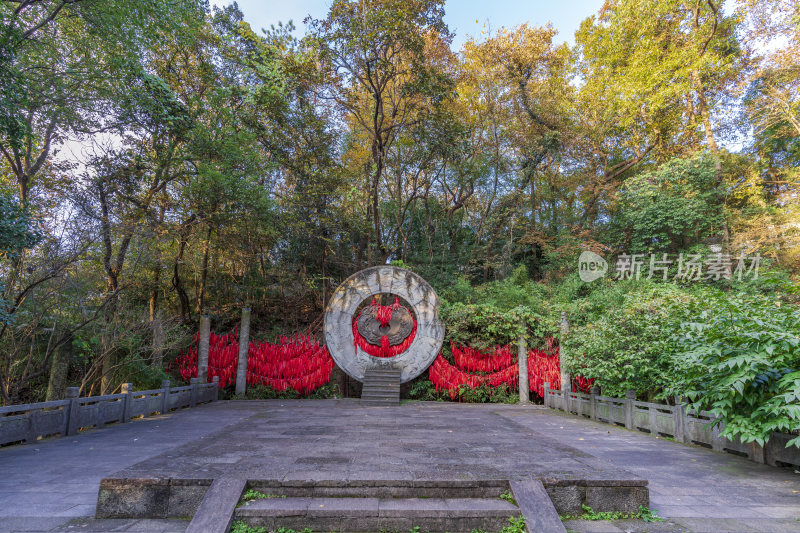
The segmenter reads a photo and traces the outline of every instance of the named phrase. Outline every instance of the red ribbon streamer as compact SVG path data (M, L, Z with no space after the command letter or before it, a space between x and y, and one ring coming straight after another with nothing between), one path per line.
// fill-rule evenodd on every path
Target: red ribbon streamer
M273 343L261 341L250 341L248 348L248 361L246 379L248 385L256 385L269 386L279 392L291 389L305 395L328 382L335 364L328 351L327 347L318 343L309 332L288 338L282 337ZM224 335L211 335L209 341L209 366L206 378L210 382L214 376L218 376L221 389L235 383L238 360L238 332L234 329L231 333ZM176 361L180 375L185 381L197 375L197 342L200 335L196 335L194 344L186 353L182 353Z
M518 391L519 371L515 353L510 345L495 347L485 353L471 347L457 347L451 341L451 349L456 366L452 365L440 354L429 369L429 380L434 383L436 390L446 390L451 400L460 395L461 387L466 386L472 390L486 384L492 387L506 386ZM544 393L544 383L549 382L552 389L560 389L559 349L554 339L545 338L546 350L531 349L528 353L528 377L530 390L542 397ZM589 391L596 380L578 376L573 381L573 390Z
M393 346L389 344L388 336L385 335L381 337L381 345L377 346L369 343L359 332L357 326L361 313L357 316L353 322L352 328L354 341L354 346L359 347L368 354L375 357L384 358L394 357L406 351L412 343L415 337L417 329L417 324L412 314L409 312L412 319L412 331L401 343ZM389 306L382 306L374 299L369 306L377 306L376 318L380 321L382 327L386 327L391 319L393 311L401 307L399 300L396 296L393 305Z

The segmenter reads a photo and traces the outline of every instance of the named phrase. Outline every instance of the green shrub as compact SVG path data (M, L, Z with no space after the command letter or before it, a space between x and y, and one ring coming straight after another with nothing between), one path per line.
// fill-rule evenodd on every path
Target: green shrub
M708 411L719 416L724 424L722 435L728 438L764 444L773 431L786 432L800 430L800 310L797 306L763 296L739 294L709 301L709 307L692 320L684 323L680 331L678 351L675 356L676 369L672 393L689 398L691 408ZM800 436L789 442L800 447Z
M701 288L689 290L670 283L653 283L639 280L636 285L629 283L613 286L604 291L595 292L579 306L583 325L573 325L569 335L562 342L562 359L566 370L573 374L593 378L607 396L622 397L627 390L634 390L638 395L650 398L665 398L675 380L674 355L677 349L677 337L682 321L689 319L694 311L713 291Z

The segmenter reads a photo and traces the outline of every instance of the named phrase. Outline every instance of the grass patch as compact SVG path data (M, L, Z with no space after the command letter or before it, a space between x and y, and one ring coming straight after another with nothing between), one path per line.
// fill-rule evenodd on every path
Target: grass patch
M241 521L235 521L232 525L230 533L313 533L311 529L308 528L298 531L292 529L280 527L271 532L265 527L261 527L257 528L249 526Z
M248 489L244 494L241 499L237 507L245 506L253 501L262 499L283 498L287 497L283 495L265 494L259 491L251 489ZM281 533L291 533L291 530L287 530Z
M518 504L509 490L507 490L500 494L499 498L501 499L509 502L516 506L518 506Z
M664 520L657 515L657 510L642 506L640 506L637 513L629 513L605 511L596 512L590 507L584 504L582 507L584 511L581 515L560 515L561 521L572 520L588 520L592 521L605 520L640 519L646 522L660 522Z

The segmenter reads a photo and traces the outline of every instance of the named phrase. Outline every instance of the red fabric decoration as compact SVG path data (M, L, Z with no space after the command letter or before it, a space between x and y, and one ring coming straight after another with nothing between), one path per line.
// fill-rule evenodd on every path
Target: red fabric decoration
M451 399L455 399L459 394L459 389L465 385L471 388L477 388L484 384L494 387L507 386L515 390L519 388L518 377L519 373L515 350L509 345L495 347L485 353L470 347L457 347L451 341L451 349L455 363L454 367L440 353L429 370L429 380L434 383L436 390L446 390ZM528 377L530 390L543 398L544 392L544 383L549 382L552 389L560 390L559 348L555 339L548 337L545 341L546 350L531 349L528 353ZM576 375L573 381L573 390L589 391L595 380Z
M309 332L288 338L282 337L273 343L261 341L251 341L248 348L247 385L264 385L269 386L280 392L291 388L304 396L328 382L335 364L326 347L319 344ZM206 380L210 382L213 376L218 376L222 388L235 383L238 360L238 332L235 330L226 335L210 335L209 366ZM179 372L184 380L197 376L197 343L200 335L196 335L194 344L185 354L181 354L176 361Z

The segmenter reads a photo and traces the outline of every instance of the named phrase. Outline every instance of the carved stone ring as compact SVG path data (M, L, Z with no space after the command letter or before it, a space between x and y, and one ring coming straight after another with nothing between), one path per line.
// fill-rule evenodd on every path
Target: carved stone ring
M431 286L417 274L401 268L392 266L379 266L363 270L347 278L333 293L326 309L324 330L327 347L334 360L343 371L355 379L363 382L365 369L369 367L393 367L401 370L401 382L405 383L419 376L433 363L441 348L445 331L439 317L439 300ZM418 319L416 334L408 349L394 357L386 358L373 357L354 345L353 330L353 321L359 306L364 300L379 294L392 294L402 297L409 305ZM396 345L400 342L392 342L392 338L403 340L410 334L411 317L407 310L401 308L396 311L398 321L393 317L389 324L388 333L380 328L370 332L377 321L372 317L368 317L373 326L367 325L367 309L361 314L365 321L363 330L360 318L357 325L359 333L372 344L376 334L378 345L382 335L389 335L391 345Z

